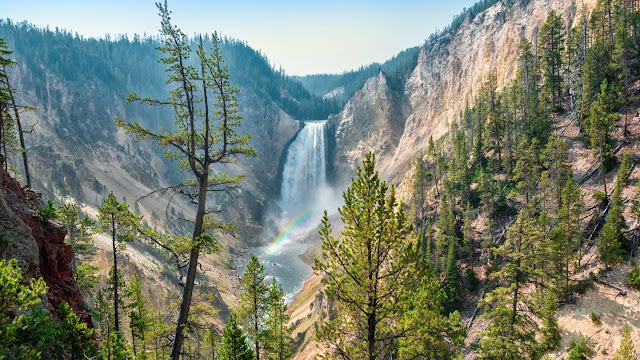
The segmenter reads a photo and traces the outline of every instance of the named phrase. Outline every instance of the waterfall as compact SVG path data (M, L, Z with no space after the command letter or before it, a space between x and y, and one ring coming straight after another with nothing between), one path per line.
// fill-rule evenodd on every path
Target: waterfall
M295 214L315 200L314 197L318 189L326 185L326 121L315 121L313 122L305 122L304 126L288 149L283 171L279 205L284 212L285 217Z
M308 232L319 225L323 210L330 206L327 200L332 198L326 185L327 135L326 121L307 121L287 149L283 170L280 197L277 204L280 210L275 216L274 222L276 235L267 230L269 243L255 250L261 262L266 266L268 274L276 279L282 286L288 303L300 290L305 280L311 272L310 267L301 260L300 255L307 250L308 244L301 240Z

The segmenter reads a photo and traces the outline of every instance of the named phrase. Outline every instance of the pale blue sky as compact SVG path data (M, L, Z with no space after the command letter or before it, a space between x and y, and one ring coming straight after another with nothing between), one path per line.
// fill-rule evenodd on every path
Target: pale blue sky
M431 33L448 25L455 15L474 4L477 0L323 0L286 0L280 1L258 0L169 0L169 6L173 13L173 21L188 34L217 31L225 35L242 40L267 55L273 64L283 67L288 74L303 75L313 73L338 73L374 62L382 62L404 49L421 44ZM156 34L160 25L154 0L0 0L0 17L20 21L25 20L39 26L61 27L88 36L101 37L105 34L139 33Z

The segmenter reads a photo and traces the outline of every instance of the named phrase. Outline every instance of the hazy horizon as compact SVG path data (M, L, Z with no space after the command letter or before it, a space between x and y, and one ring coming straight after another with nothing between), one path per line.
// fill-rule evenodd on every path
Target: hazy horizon
M302 75L328 73L342 73L375 62L384 62L407 48L421 45L432 33L450 24L454 16L474 4L477 0L453 0L446 2L431 0L420 1L404 0L398 2L357 0L343 3L336 0L300 3L292 0L269 2L254 0L237 1L232 3L213 3L202 0L185 0L178 2L168 2L173 14L173 22L188 35L217 31L224 36L244 41L250 46L262 52L276 68L281 67L290 75ZM123 34L156 35L160 24L154 1L147 0L131 2L116 0L106 3L84 2L80 0L65 0L54 2L39 0L3 3L3 18L8 18L15 22L26 21L38 27L60 28L88 37L101 38Z

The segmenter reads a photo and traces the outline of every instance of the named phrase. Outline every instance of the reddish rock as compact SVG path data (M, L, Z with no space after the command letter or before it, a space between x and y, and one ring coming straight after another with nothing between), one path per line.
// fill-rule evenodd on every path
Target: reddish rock
M44 221L36 214L44 205L40 194L27 187L22 188L16 180L2 173L2 192L7 203L19 218L26 224L37 244L39 255L39 264L30 266L26 273L28 277L42 276L48 287L47 299L52 310L56 309L62 301L66 301L83 322L87 323L89 327L93 326L81 293L73 276L71 265L73 254L72 248L64 242L67 232L66 228L57 220Z

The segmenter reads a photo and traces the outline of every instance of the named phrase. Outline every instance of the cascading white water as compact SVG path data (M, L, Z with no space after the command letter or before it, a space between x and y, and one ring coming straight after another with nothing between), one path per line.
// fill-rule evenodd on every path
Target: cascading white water
M308 244L301 240L309 231L319 225L323 210L327 208L326 199L330 198L327 194L326 178L327 128L325 121L307 121L287 150L282 176L281 191L278 203L281 213L272 215L277 217L274 222L275 229L267 230L268 244L257 249L258 258L266 266L268 275L276 278L281 285L285 293L285 300L290 301L299 292L305 280L311 272L311 268L298 257L306 251Z
M319 189L326 185L326 121L315 121L313 122L305 122L304 126L288 149L283 171L279 205L284 212L285 217L290 216L298 212L311 202Z

